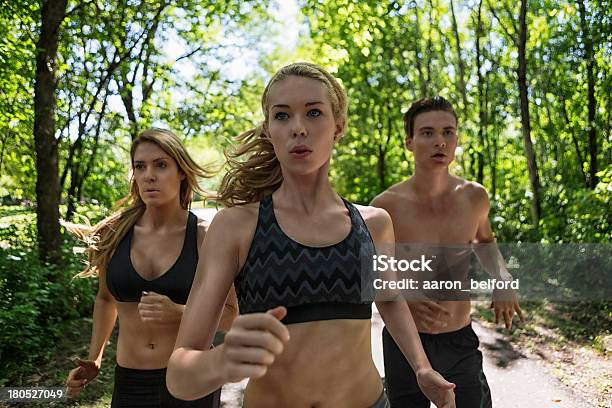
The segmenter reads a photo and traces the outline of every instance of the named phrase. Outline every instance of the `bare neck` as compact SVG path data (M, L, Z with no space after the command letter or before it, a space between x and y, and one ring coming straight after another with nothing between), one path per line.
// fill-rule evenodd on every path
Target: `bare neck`
M447 168L436 171L420 171L416 168L414 174L410 177L409 182L418 195L421 197L429 199L435 199L447 193L451 187L452 177L449 173Z
M139 226L154 230L164 230L178 226L182 226L186 225L188 215L188 211L182 208L179 201L160 206L147 206L142 216L138 222Z
M290 207L299 213L303 213L308 215L342 202L339 196L333 189L329 180L327 172L328 166L323 166L317 173L308 175L301 175L301 176L283 173L284 178L282 184L274 194L275 203L278 203L285 207Z

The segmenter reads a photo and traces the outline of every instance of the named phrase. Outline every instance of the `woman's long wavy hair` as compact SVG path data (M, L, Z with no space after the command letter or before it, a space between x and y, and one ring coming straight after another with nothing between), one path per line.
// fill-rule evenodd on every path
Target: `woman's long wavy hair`
M138 192L138 186L133 176L134 162L134 155L137 147L144 143L155 143L177 163L178 168L185 176L180 185L180 205L185 211L189 208L194 191L206 198L209 194L199 186L198 178L210 178L213 174L212 169L199 166L190 156L178 137L169 130L157 128L150 128L141 132L132 143L130 151L132 174L130 178L130 191L128 195L116 203L117 210L94 226L75 224L66 222L62 223L70 232L86 243L85 253L87 257L86 267L77 277L99 276L100 270L105 270L108 263L120 241L133 226L145 211L146 207Z
M250 203L258 201L278 188L283 180L280 164L276 156L267 131L267 125L269 118L269 96L270 90L273 85L286 79L291 76L310 78L321 82L326 88L332 108L335 119L343 118L347 122L347 97L345 91L336 79L323 68L315 64L304 62L299 62L285 66L275 73L268 83L262 96L261 104L264 117L264 121L255 128L240 134L237 138L239 145L235 150L226 152L227 165L229 169L223 178L216 198L218 202L228 207Z

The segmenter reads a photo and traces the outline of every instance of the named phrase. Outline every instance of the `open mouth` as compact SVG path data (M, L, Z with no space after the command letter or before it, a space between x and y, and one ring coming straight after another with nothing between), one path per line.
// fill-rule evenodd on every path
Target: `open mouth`
M446 154L439 152L434 154L430 157L437 158L445 158L446 156Z
M290 150L290 154L295 158L303 158L308 156L312 151L308 146L304 145L296 145Z
M290 153L300 154L309 153L313 151L306 146L304 145L297 145L290 150Z

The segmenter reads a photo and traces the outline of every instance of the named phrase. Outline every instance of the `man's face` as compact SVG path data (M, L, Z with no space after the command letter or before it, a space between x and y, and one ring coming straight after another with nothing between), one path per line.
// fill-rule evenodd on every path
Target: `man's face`
M452 113L445 111L437 110L418 114L415 118L414 124L413 137L406 139L406 147L413 153L416 166L428 168L434 168L447 167L454 160L455 150L457 146L457 122Z

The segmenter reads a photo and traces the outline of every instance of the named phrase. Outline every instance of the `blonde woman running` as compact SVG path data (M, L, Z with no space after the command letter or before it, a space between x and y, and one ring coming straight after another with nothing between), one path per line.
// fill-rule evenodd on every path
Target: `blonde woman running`
M220 200L228 206L216 216L205 239L203 256L186 309L174 352L168 366L167 381L170 392L182 399L197 399L227 383L250 377L243 403L246 408L273 407L359 408L388 406L380 377L371 357L371 302L362 301L360 256L372 256L380 244L395 242L390 217L384 210L354 205L342 199L332 188L328 177L329 163L334 146L344 134L347 118L347 100L344 91L335 78L319 66L307 63L296 63L283 68L274 75L265 89L262 99L264 121L262 125L241 135L242 144L230 161L231 168L220 187ZM381 302L376 306L416 372L422 389L439 407L454 407L453 385L432 370L421 346L417 332L405 302ZM242 315L235 320L223 346L209 350L226 295L234 282Z

